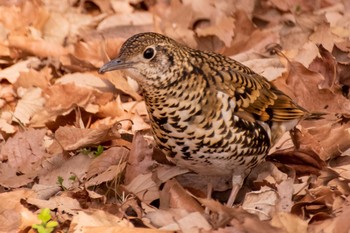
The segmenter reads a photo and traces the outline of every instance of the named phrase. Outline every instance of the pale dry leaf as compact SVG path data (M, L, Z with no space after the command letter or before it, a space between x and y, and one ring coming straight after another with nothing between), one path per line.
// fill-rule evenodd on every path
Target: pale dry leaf
M339 156L343 151L347 150L350 146L350 124L348 123L341 124L341 123L332 122L326 121L310 122L303 122L304 127L302 132L308 137L310 137L314 142L318 142L318 145L315 143L312 144L318 152L318 156L324 161L325 161L333 157ZM320 148L316 147L320 146Z
M121 164L117 165L112 165L108 167L105 171L95 177L89 179L85 184L86 187L95 186L96 186L102 183L114 180L116 180L125 169L126 165L127 165L126 162L122 162Z
M9 103L16 101L17 95L17 94L13 85L11 84L0 84L0 108L2 109L2 113L6 110L2 107L4 107ZM10 117L9 120L13 118L11 117ZM10 112L8 111L7 111L5 112Z
M193 23L195 20L197 12L192 9L191 5L187 4L183 4L179 1L171 1L169 5L163 6L166 4L157 4L152 10L158 17L155 18L155 23L160 30L166 35L190 46L190 47L197 48L197 43L195 37L195 32L189 28L193 27ZM197 18L203 18L202 16Z
M89 156L82 154L78 154L68 160L64 159L62 155L56 155L53 159L46 161L46 163L42 165L45 172L39 176L39 185L47 185L51 187L54 185L59 186L61 185L58 182L58 177L61 177L62 179L62 186L68 189L76 184L85 178L88 168L93 160Z
M19 88L18 91L18 95L20 98L13 114L13 120L14 122L18 122L22 124L27 125L29 124L31 119L34 115L44 109L45 99L42 95L42 89L38 87L36 88L32 87L34 88L25 89Z
M125 102L121 103L122 106L125 111L133 113L136 113L142 116L146 116L148 115L147 108L145 101L128 101L130 102Z
M252 59L248 61L243 62L243 64L247 66L253 70L255 72L263 76L269 80L270 81L277 79L279 77L286 71L286 67L283 66L278 58L261 58L259 59Z
M206 219L201 213L197 212L193 212L180 219L179 219L175 222L166 226L161 227L160 229L162 230L181 231L185 233L198 232L202 230L207 231L211 230L213 228L212 227Z
M220 15L216 17L213 17L214 19L215 20L211 26L203 28L199 28L195 30L198 35L201 36L216 36L221 40L223 41L226 47L228 47L231 45L232 39L234 35L234 31L235 27L234 20L233 18L225 15Z
M159 167L155 169L151 172L144 174L140 174L138 175L128 183L125 187L128 191L133 193L139 197L142 200L147 203L149 203L156 199L158 199L160 194L159 188L160 184L178 175L188 172L188 169L182 169L173 165L172 167Z
M0 163L0 182L1 186L9 188L17 188L22 187L29 184L34 181L38 174L38 171L34 171L30 173L26 174L23 174L19 175L17 171L7 163Z
M77 233L81 233L86 232L85 229L88 230L89 227L98 227L96 226L106 227L111 226L109 227L118 226L123 227L132 228L134 227L132 223L131 223L126 219L121 219L116 216L109 213L101 210L96 210L91 209L83 211L78 211L78 214L74 215L70 226L69 232Z
M275 206L278 200L278 196L275 190L266 187L262 187L260 191L254 191L246 194L242 207L245 210L250 213L255 214L259 217L260 220L267 220L271 219L271 215L275 208Z
M278 199L276 205L276 211L281 212L290 212L292 207L294 203L293 200L294 188L293 183L294 185L294 178L287 178L287 179L277 184L276 184L278 196Z
M48 200L51 197L58 193L62 190L62 187L58 186L57 183L48 185L39 184L35 183L32 187L31 190L35 192L38 199L44 200Z
M76 10L70 6L69 11L65 12L64 17L68 20L70 28L68 39L68 42L75 43L76 43L77 39L77 38L81 37L81 35L92 29L96 27L96 26L102 19L106 17L106 15L104 14L99 14L95 16L91 14L84 14Z
M145 218L149 219L153 226L157 227L158 228L169 225L175 223L180 219L184 217L190 213L186 210L181 208L172 208L168 209L156 209L149 212L145 215Z
M25 189L18 189L18 190L7 192L1 193L0 196L1 201L0 204L0 232L5 232L12 233L24 231L27 227L31 227L33 223L34 224L41 223L37 216L21 204L21 199L23 199L31 197L35 197L35 195L31 190Z
M47 154L43 144L44 137L46 133L46 129L29 129L26 131L20 132L16 134L12 137L8 139L6 143L1 147L0 157L8 160L7 163L16 171L24 173L29 173L36 170L40 169L41 160L42 161L51 155Z
M120 138L120 136L116 129L114 129L118 126L101 126L101 127L97 129L91 129L77 128L70 126L66 126L60 127L56 130L55 134L55 138L59 144L63 149L68 151L86 147L94 145L98 145L108 140L116 138Z
M119 26L128 25L152 25L153 23L153 17L151 13L149 12L135 12L131 14L130 13L126 13L122 12L124 13L115 14L105 18L105 19L100 22L97 28L97 30L102 30Z
M136 101L140 101L142 98L129 84L125 77L121 74L123 73L119 71L117 71L113 72L104 74L105 78L111 82L115 87L117 89L129 95L135 99Z
M1 131L7 134L12 134L16 132L17 128L9 123L6 119L4 119L0 118L0 131ZM1 114L1 118L2 116L4 114Z
M22 88L40 87L40 88L44 89L44 88L48 87L50 81L52 77L52 69L46 66L47 67L45 67L39 71L35 70L36 69L31 69L30 68L28 72L20 72L20 75L14 85L17 88L21 87Z
M40 63L40 60L38 58L34 57L30 57L29 59L22 61L18 62L15 64L11 66L0 71L0 80L5 79L11 83L15 83L20 76L20 72L29 72L30 68L30 66L35 66Z
M282 77L274 80L274 84L282 91L290 96L300 105L306 109L311 112L332 112L336 113L349 112L350 110L350 101L346 98L340 93L332 92L328 90L320 90L318 87L319 84L324 81L324 77L320 74L316 72L311 71L298 62L289 62L288 65L287 72L283 73Z
M271 225L282 229L287 233L296 233L294 232L303 233L307 233L308 231L308 225L307 221L304 220L295 215L289 213L283 212L278 212L276 213L275 213L271 221Z
M70 29L70 25L67 19L65 18L64 14L57 12L50 12L49 18L47 20L43 28L43 39L46 41L54 44L63 45L66 39L69 34Z
M301 48L297 48L293 50L286 51L285 55L288 57L288 58L301 63L304 67L309 67L309 66L313 60L319 56L319 50L316 44L310 41L307 41Z
M84 227L83 230L84 233L94 233L98 232L109 233L177 233L174 231L168 231L155 229L145 228L132 228L128 227L112 226L106 227L100 226L102 227Z
M280 182L287 180L288 176L288 175L279 170L273 163L266 161L268 162L263 162L258 165L254 168L252 170L249 176L248 175L248 179L254 180L255 182L259 182L266 181L272 184L282 183Z
M93 113L98 112L99 106L105 104L110 101L113 97L113 93L103 93L90 88L79 87L71 83L65 84L56 84L45 90L44 93L47 100L44 108L48 111L51 116L65 115L69 113L78 106L83 108L87 111Z
M308 233L321 233L319 232L326 233L332 233L337 232L334 230L336 221L332 218L328 218L330 219L326 219L323 221L316 221L308 225ZM340 224L342 230L343 229L346 231L338 231L341 233L345 233L349 231L341 225L343 224ZM347 221L342 222L345 223L349 221Z
M125 184L127 185L136 177L141 174L145 174L150 172L152 168L152 167L155 163L156 162L152 159L153 149L145 139L142 134L141 132L136 132L136 134L134 135L130 152L128 159L128 165L126 169L125 176Z
M115 123L117 123L113 121L124 120L119 123L121 124L123 129L127 129L131 127L131 122L125 121L126 120L131 118L131 114L123 108L122 102L119 95L117 98L113 101L108 102L100 107L99 115L100 113L102 117L106 117L104 119L110 118L110 121ZM92 124L92 128L96 128L96 126L94 125L100 125L99 121L97 124Z
M135 133L139 131L147 130L151 129L151 128L150 124L146 123L143 117L136 113L135 115L134 113L130 119L132 122L132 133Z
M187 192L175 179L170 179L172 180L167 181L164 186L160 193L160 209L179 208L186 210L189 212L198 212L203 213L204 210L196 200L190 195Z
M134 10L134 8L129 4L133 1L127 0L128 1L122 0L111 0L110 3L113 10L117 13L132 13Z
M310 35L309 39L316 44L321 44L326 50L331 51L332 51L334 45L335 39L332 33L328 23L324 23L319 25L315 28L314 34Z
M56 210L61 213L67 213L71 215L74 215L78 213L76 212L82 208L77 200L71 197L69 197L65 195L61 195L59 196L54 196L50 198L47 200L35 198L30 197L26 199L26 202L39 208L39 209L48 208L52 210Z
M31 1L26 1L22 2L16 2L16 4L9 2L6 4L2 3L0 9L0 20L2 23L8 30L13 31L26 28L26 27L31 26L37 28L41 28L43 24L47 18L49 13L45 8L41 2Z
M8 39L10 48L15 48L36 56L41 58L50 57L59 57L68 53L69 49L58 44L53 44L55 43L48 42L40 38L33 38L26 36L10 35Z
M320 57L315 58L311 64L309 65L309 69L316 72L321 73L324 78L324 80L319 84L319 88L322 89L328 89L333 92L337 89L338 79L337 62L332 54L321 45L318 46Z
M112 147L102 152L103 153L93 160L88 170L86 178L89 179L95 176L100 174L108 169L110 166L115 165L119 165L124 162L127 158L129 154L129 150L123 147Z
M55 83L64 85L65 84L72 83L76 85L78 87L90 88L95 89L102 92L111 92L111 93L115 92L115 89L112 84L107 81L100 78L99 77L95 72L86 72L84 73L76 72L74 73L69 73L60 77Z

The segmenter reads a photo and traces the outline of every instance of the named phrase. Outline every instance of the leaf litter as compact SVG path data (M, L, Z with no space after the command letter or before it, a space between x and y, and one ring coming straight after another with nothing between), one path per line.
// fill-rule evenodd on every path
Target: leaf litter
M50 208L52 217L60 224L55 232L282 232L347 232L350 228L349 220L350 142L349 130L350 92L349 5L346 0L296 1L269 0L249 1L206 0L202 1L86 0L79 1L25 0L19 1L0 1L0 200L0 232L33 232L31 226L38 223L37 214L44 208ZM156 147L152 137L146 107L137 84L119 72L101 75L96 72L100 66L117 55L121 45L130 35L146 31L160 32L192 47L222 53L242 62L267 78L309 111L327 113L324 119L304 121L289 134L287 133L271 151L266 162L255 168L246 180L234 208L228 208L221 203L227 199L231 179L219 178L214 187L214 199L206 199L207 178L172 165Z

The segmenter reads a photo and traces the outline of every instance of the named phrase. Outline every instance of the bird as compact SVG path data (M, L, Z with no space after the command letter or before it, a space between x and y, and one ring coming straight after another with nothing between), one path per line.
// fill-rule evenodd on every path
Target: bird
M138 82L144 97L151 124L153 135L157 146L166 156L168 160L180 167L186 168L196 173L210 177L219 176L232 176L232 189L226 205L232 206L241 187L246 177L254 167L264 160L269 150L284 133L292 129L303 119L311 115L308 111L301 107L264 77L241 63L223 55L208 51L203 51L192 48L161 34L153 32L144 32L132 36L124 42L120 49L119 55L105 64L99 70L99 74L115 70L123 70L126 75Z

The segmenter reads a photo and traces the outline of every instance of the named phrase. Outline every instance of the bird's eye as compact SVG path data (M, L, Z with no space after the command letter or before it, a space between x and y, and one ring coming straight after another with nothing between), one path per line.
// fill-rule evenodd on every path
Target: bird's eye
M144 51L143 56L145 59L149 59L153 58L155 52L153 48L148 48Z

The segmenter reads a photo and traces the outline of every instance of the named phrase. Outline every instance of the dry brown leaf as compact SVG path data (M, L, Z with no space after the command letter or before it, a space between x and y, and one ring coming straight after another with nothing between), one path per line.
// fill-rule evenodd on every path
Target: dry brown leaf
M321 44L326 50L331 51L332 51L334 44L335 39L334 36L331 31L330 26L328 23L324 23L319 25L315 28L314 34L310 35L310 40L316 44Z
M7 163L1 163L0 166L0 182L1 186L9 188L19 188L29 184L30 183L34 181L38 174L38 172L36 171L26 174L22 174L17 172L17 170L16 170Z
M141 174L151 173L149 172L152 170L152 166L156 164L154 160L152 160L153 149L145 139L141 132L138 132L134 135L130 152L128 159L128 166L125 173L125 184L127 185L136 177Z
M39 209L48 208L52 210L57 209L59 213L67 213L73 215L77 214L77 211L82 208L81 207L79 203L76 199L69 197L65 195L60 195L62 196L54 196L52 197L48 200L39 199L31 197L27 198L26 197L26 202L39 208Z
M328 89L332 91L335 90L338 81L337 78L337 63L335 59L332 54L321 45L318 46L318 47L321 58L315 58L308 68L312 71L320 73L324 77L324 81L319 84L319 88L322 89Z
M309 41L304 44L303 45L301 48L291 49L285 52L286 57L287 57L291 60L298 62L299 62L305 67L309 67L309 66L314 59L316 59L319 55L319 51L318 46L314 43Z
M223 41L226 47L228 47L231 45L232 39L234 35L234 27L235 29L234 19L225 15L221 15L221 17L212 17L217 20L213 22L211 26L202 28L198 28L195 30L199 36L204 36L202 37L209 36L216 36L221 40Z
M50 155L46 153L46 149L43 144L46 131L45 129L35 130L37 129L29 129L26 131L20 132L16 134L5 143L1 148L0 157L3 159L7 159L7 164L11 167L16 171L24 173L29 173L35 170L40 169L40 165L43 160L50 156Z
M116 138L120 138L120 134L118 132L118 125L113 126L105 126L98 129L85 129L66 126L58 128L55 133L55 138L63 150L69 151L78 149L94 145L98 145L108 140Z
M242 208L248 212L256 215L260 217L258 218L262 220L267 220L271 219L271 215L275 208L275 206L278 200L278 197L276 191L272 189L266 187L262 187L262 189L258 191L254 191L246 194L244 201L242 205Z
M51 12L43 28L43 39L48 42L59 45L63 45L70 31L70 26L69 22L65 17L63 13L57 12Z
M34 69L29 69L29 71L27 72L20 72L20 76L19 77L14 85L16 88L23 87L21 88L39 87L43 89L47 87L48 87L50 81L52 77L52 69L48 67L44 67L42 70L38 71Z
M92 161L88 170L86 177L89 179L93 178L93 177L98 175L107 170L110 166L115 165L119 165L125 161L128 157L129 153L129 150L125 148L121 147L113 147L106 150L100 155Z
M2 110L0 117L0 131L5 133L8 134L12 134L17 131L17 128L13 125L11 124L12 120L12 118L13 114L11 112L3 111ZM2 160L1 157L0 160ZM1 109L1 105L0 107Z
M269 80L270 81L272 81L276 79L282 75L286 70L287 69L283 66L278 58L259 58L257 59L250 59L247 61L243 62L243 64L249 67L255 72L263 76ZM239 55L242 56L242 54Z
M44 8L42 3L34 0L30 0L26 1L20 1L15 3L3 4L2 2L0 9L0 21L8 30L13 31L24 28L30 26L37 28L41 28L49 15L48 11Z
M40 221L35 214L34 214L29 210L21 204L21 199L23 199L31 197L35 197L35 195L31 190L25 189L18 189L18 190L2 193L0 195L1 202L0 203L0 232L5 232L12 233L24 231L27 227L31 227L33 223L34 224L40 224Z
M113 72L104 74L105 78L111 82L117 89L129 95L135 99L136 101L140 101L142 98L129 84L125 78L124 76L123 78L122 72L116 71L117 72Z
M134 228L126 227L114 226L106 227L103 226L99 227L84 227L83 229L83 233L94 233L98 232L111 233L175 233L178 231L170 231L153 229L145 228Z
M126 190L133 193L139 197L143 201L146 203L149 203L159 198L160 193L159 186L163 183L170 179L182 174L183 174L189 171L175 166L170 167L166 166L160 167L160 166L151 172L144 174L139 174L125 186Z
M41 58L50 57L58 57L66 54L70 51L68 49L58 44L51 43L39 38L32 38L25 36L10 35L8 39L10 48L18 49L23 51L24 52L37 56Z
M42 95L42 89L40 88L33 88L35 87L27 89L21 88L20 87L17 91L20 98L13 114L13 120L14 122L18 122L22 124L27 125L29 124L32 117L33 116L37 113L42 111L44 107L45 102L45 98Z
M113 215L101 210L97 210L89 209L91 210L80 211L75 215L73 217L70 227L69 232L97 232L91 230L97 230L92 227L115 227L132 228L134 227L132 223L125 219L121 219Z
M304 138L304 143L308 137L314 142L313 144L308 144L317 149L318 155L323 161L339 156L341 153L349 148L350 138L350 131L349 133L350 124L346 123L342 124L341 122L336 123L336 122L319 121L317 122L304 122L305 127L307 131L305 129L301 132L305 135ZM308 147L307 143L305 147ZM306 124L309 123L309 125Z
M54 83L63 85L71 83L75 84L77 87L90 88L104 93L108 92L112 93L115 92L115 89L111 83L106 80L101 79L96 73L97 72L86 72L84 73L77 72L73 73L70 73L63 76Z
M153 19L152 15L148 12L135 12L131 14L130 13L126 13L122 12L124 13L115 14L105 18L104 20L99 23L97 30L103 30L109 28L111 28L124 25L152 25L153 21Z
M50 114L54 116L61 115L61 114L65 115L72 111L77 106L84 108L88 112L94 113L98 112L99 105L105 104L112 99L113 95L110 93L102 93L92 89L88 88L79 87L71 83L66 84L57 84L44 91L45 96L47 100L45 107Z
M289 213L283 212L279 212L274 214L273 218L271 221L271 225L279 228L283 229L284 232L289 233L297 233L295 232L302 233L307 233L308 231L308 225L307 221L304 220L295 215Z
M4 113L6 111L6 107L12 103L16 101L17 95L16 91L15 93L15 88L10 84L1 84L0 82L0 108L2 109L2 113ZM6 119L11 120L12 118L12 117L13 116L9 117ZM4 118L3 116L2 118Z
M332 92L328 90L321 90L318 88L320 83L324 81L324 78L321 74L311 71L303 66L301 63L295 62L288 62L288 71L283 74L282 77L274 81L275 85L287 94L293 98L300 105L305 108L309 111L314 112L330 112L337 113L350 112L350 101L341 94L339 90L336 92Z
M146 217L150 220L152 224L158 227L162 230L188 232L198 232L201 230L207 231L212 229L211 225L208 222L203 215L198 212L194 212L190 213L183 209L170 209L168 210L156 210L152 212L148 213Z
M125 161L117 165L112 165L107 168L107 169L97 176L89 179L85 184L86 187L95 186L96 186L102 183L114 180L117 180L120 175L125 169L126 165L127 165Z
M292 207L294 203L293 200L294 188L293 183L294 185L294 178L287 178L289 179L283 181L280 183L276 184L278 195L278 199L276 205L276 211L279 212L290 212Z
M32 57L28 59L23 61L18 62L15 64L7 68L0 71L0 80L5 79L11 83L15 83L20 76L20 72L29 72L30 70L30 66L34 66L38 65L40 61L39 59L35 57Z
M189 212L196 212L203 213L204 210L199 204L196 200L194 200L192 196L188 194L184 188L174 179L170 179L172 180L167 181L164 186L161 192L160 193L160 208L163 209L175 208L180 208L185 210Z

